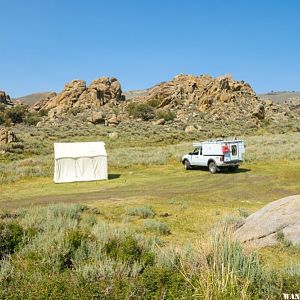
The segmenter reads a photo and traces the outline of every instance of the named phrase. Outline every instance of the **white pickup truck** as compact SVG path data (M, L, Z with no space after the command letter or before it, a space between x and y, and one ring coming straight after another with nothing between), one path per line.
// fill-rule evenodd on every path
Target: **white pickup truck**
M209 171L213 174L225 167L232 171L235 171L243 160L243 155L245 152L244 140L216 140L215 141L211 141L197 142L192 145L196 148L191 152L187 154L182 157L182 163L186 170L199 166L203 166L208 167Z

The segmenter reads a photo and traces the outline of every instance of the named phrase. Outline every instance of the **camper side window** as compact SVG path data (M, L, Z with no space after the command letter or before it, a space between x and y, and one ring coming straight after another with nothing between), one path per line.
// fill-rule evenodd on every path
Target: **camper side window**
M232 145L231 150L233 156L236 156L237 154L237 146L236 145Z

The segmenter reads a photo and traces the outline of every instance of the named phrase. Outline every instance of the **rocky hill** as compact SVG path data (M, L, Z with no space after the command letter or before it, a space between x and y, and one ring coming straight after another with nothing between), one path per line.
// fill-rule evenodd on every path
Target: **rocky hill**
M187 107L191 105L197 105L197 109L201 112L213 110L212 113L217 114L222 112L224 107L231 106L233 110L229 111L231 115L239 113L242 105L242 109L243 113L250 110L253 112L256 106L260 104L255 93L250 86L242 81L241 82L235 81L229 76L225 76L214 78L208 75L195 76L191 75L178 75L172 80L155 87L150 93L149 97L153 97L164 100L160 103L160 107L173 106L179 105Z
M116 78L101 77L101 78L94 80L88 87L85 81L81 80L74 80L66 84L63 91L59 94L53 93L33 105L32 109L35 110L46 109L52 114L57 114L59 115L67 112L72 109L77 108L78 110L91 109L96 111L106 104L116 105L126 99L122 94L121 86L119 82Z
M102 77L93 81L88 87L84 80L74 80L66 84L62 92L58 94L51 93L33 105L30 110L39 111L43 109L48 111L48 117L44 118L43 122L52 122L63 116L82 115L81 119L95 124L99 123L116 126L121 122L131 122L135 119L139 121L149 121L156 125L162 125L167 124L178 129L194 130L210 122L215 122L230 125L249 127L256 127L262 122L272 122L278 124L289 121L291 119L296 120L300 118L298 110L294 110L287 104L277 104L270 100L263 100L259 98L249 84L242 81L236 81L229 75L214 78L208 75L196 76L195 75L176 75L172 80L158 84L149 89L138 91L133 91L123 94L120 83L116 78ZM138 110L142 113L131 113ZM148 114L144 119L143 114Z
M178 118L188 118L196 112L204 113L205 117L220 120L233 121L242 120L252 120L256 121L266 119L285 119L292 113L287 105L280 105L268 100L265 101L258 98L251 86L243 81L236 81L229 75L214 78L208 75L195 76L191 75L178 75L170 81L159 84L148 90L147 94L135 99L135 101L147 101L154 99L159 101L158 109L169 109L175 112Z

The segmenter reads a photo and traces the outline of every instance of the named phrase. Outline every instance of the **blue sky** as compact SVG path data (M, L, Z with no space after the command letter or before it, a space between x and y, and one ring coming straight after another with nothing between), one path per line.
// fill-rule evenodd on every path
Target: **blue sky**
M300 0L272 0L250 1L242 0L188 1L176 0L122 1L30 0L0 0L0 90L4 90L13 97L25 95L33 92L54 90L59 92L63 87L64 83L76 78L83 79L89 83L100 76L115 76L120 80L123 90L147 88L159 82L169 80L177 74L183 73L199 75L204 73L216 76L229 73L237 80L246 80L258 93L273 90L300 90Z

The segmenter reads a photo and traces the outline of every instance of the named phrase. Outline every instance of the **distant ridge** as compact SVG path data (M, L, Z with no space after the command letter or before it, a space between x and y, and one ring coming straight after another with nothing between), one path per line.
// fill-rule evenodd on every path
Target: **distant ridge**
M36 93L30 94L22 97L11 99L18 102L21 102L30 106L36 102L41 100L41 99L45 98L50 94L53 92L38 92L40 93Z
M262 99L269 99L276 103L284 103L289 100L291 100L295 98L300 98L300 91L274 91L267 93L263 94L259 94L258 97Z

